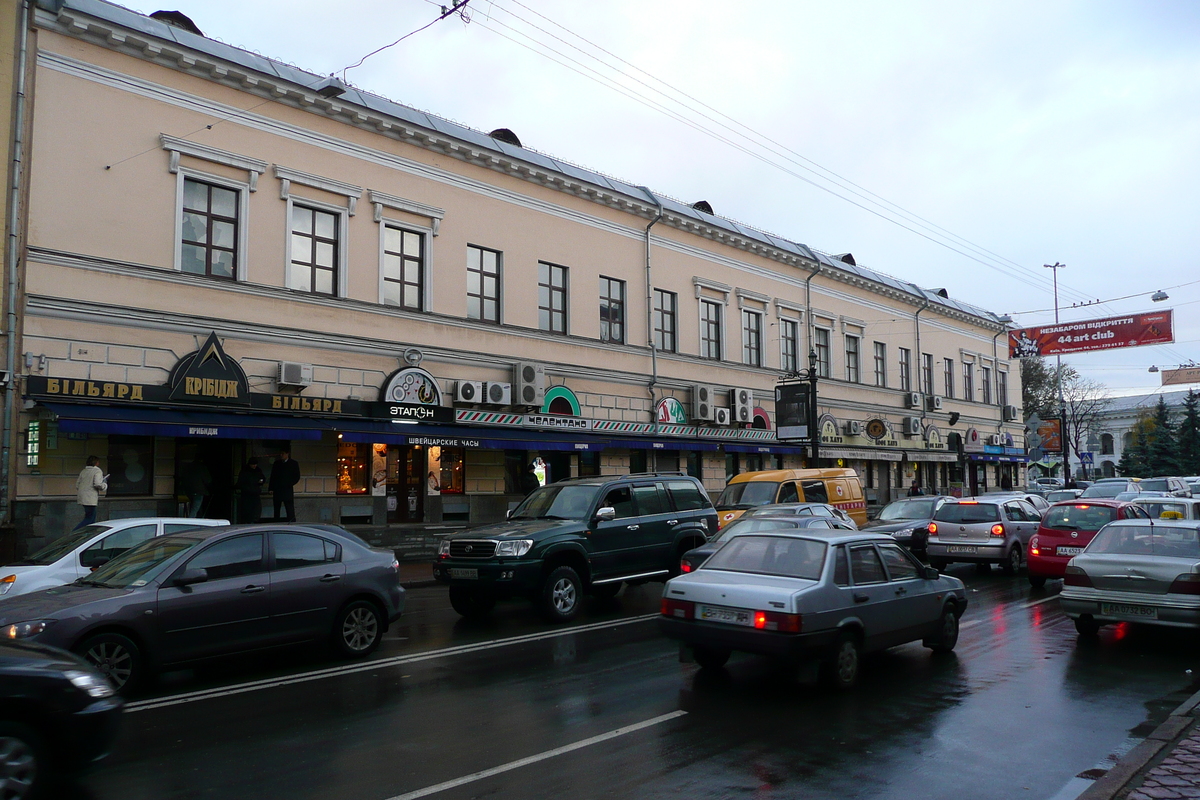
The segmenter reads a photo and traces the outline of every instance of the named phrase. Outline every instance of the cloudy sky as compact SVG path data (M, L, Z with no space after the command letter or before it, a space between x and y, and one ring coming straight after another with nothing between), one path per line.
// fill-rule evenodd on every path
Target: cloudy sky
M950 2L741 3L694 0L469 0L469 23L454 15L412 35L345 73L349 81L366 90L484 131L508 126L527 146L688 202L706 198L719 214L829 252L853 252L859 263L1036 325L1053 321L1049 263L1061 262L1060 293L1064 321L1176 307L1175 344L1073 356L1067 361L1121 395L1158 388L1148 366L1172 367L1200 356L1200 47L1200 4L1190 0ZM440 5L422 0L181 0L175 5L211 37L320 73L336 72L439 17ZM1154 305L1148 295L1160 288L1172 299ZM1141 295L1080 309L1071 304Z

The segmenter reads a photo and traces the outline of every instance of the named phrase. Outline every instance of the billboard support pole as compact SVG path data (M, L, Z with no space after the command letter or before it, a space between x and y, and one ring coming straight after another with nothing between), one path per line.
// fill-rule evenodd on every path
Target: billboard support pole
M1064 487L1069 487L1073 482L1069 458L1070 451L1067 424L1068 417L1063 392L1061 355L1056 353L1056 378L1060 417L1060 434L1063 464ZM1057 271L1067 265L1057 262L1053 265L1047 264L1043 266L1052 270L1053 278L1055 321L1056 326L1060 324L1059 313L1059 302L1057 280Z

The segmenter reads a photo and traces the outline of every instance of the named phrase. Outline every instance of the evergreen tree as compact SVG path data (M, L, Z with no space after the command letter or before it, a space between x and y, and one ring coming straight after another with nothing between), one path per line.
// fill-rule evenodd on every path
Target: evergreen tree
M1177 441L1176 430L1164 398L1160 395L1153 417L1154 425L1148 444L1146 458L1146 476L1170 476L1179 474L1180 468L1177 458Z
M1177 446L1177 462L1181 473L1189 476L1200 475L1200 394L1190 390L1184 401L1183 417L1180 423L1176 438Z

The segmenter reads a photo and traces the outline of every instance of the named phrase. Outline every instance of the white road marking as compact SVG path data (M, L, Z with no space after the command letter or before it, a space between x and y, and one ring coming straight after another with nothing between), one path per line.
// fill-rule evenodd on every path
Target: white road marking
M1022 604L1021 608L1028 608L1045 603L1058 598L1057 593L1043 598Z
M686 711L678 710L631 725L620 728L541 753L454 779L390 798L388 800L414 800L471 783L584 748L666 722L687 715Z
M1021 604L1018 608L1025 609L1044 603L1057 598L1057 594ZM977 618L960 623L960 631L981 624L988 620Z
M264 679L230 686L173 695L130 703L125 706L125 714L268 689L424 661L557 638L583 632L623 626L657 618L660 614L649 614L630 618L570 627L549 632L524 635L369 661L311 671L274 679Z

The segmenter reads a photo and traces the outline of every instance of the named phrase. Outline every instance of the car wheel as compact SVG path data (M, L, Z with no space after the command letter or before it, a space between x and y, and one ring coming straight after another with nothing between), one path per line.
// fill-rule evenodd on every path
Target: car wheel
M450 587L449 592L450 602L455 611L465 618L470 619L479 619L487 616L494 608L496 601L495 595L478 590L461 587Z
M34 796L45 782L49 773L47 767L48 753L41 738L30 728L22 724L10 722L0 722L0 796L6 800L25 800Z
M590 592L595 599L602 601L609 601L615 598L623 586L623 582L618 581L614 582L590 586Z
M931 558L929 561L929 565L942 573L948 567L950 562L944 559L936 558Z
M694 659L701 669L713 670L722 669L731 656L731 650L727 648L701 646L696 644L692 649Z
M1022 563L1020 546L1014 545L1010 550L1006 559L1001 565L1002 571L1007 575L1014 575L1018 573Z
M336 649L344 656L354 658L367 656L376 649L382 639L383 631L383 622L381 613L374 603L364 600L357 600L346 605L337 616L333 631L333 638Z
M544 582L541 595L541 609L547 619L552 622L565 622L574 618L579 613L582 584L576 571L568 566L561 566L552 570L547 576Z
M119 633L109 632L89 637L78 645L74 650L104 674L116 690L127 695L134 690L143 678L143 660L138 646L129 638Z
M1045 587L1047 580L1046 576L1041 576L1029 575L1028 578L1031 587L1037 589L1041 589Z
M923 643L935 653L949 653L954 650L959 636L959 619L953 606L947 606L943 611L939 632L935 638L928 639Z
M822 665L825 680L835 688L843 690L850 689L857 683L860 664L861 650L857 636L848 632L840 636L832 652Z
M1075 626L1078 634L1083 637L1093 637L1097 636L1101 626L1091 615L1082 615L1075 619Z

